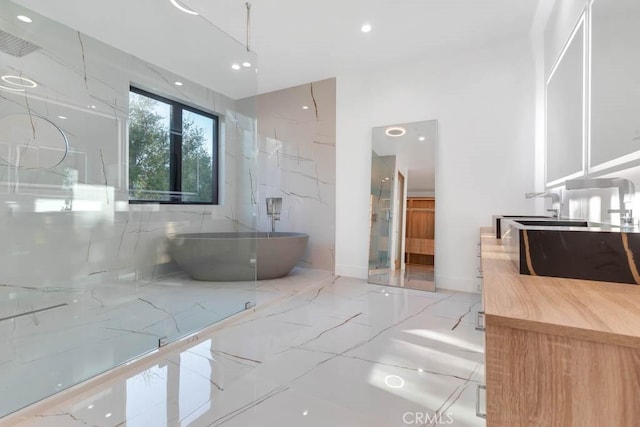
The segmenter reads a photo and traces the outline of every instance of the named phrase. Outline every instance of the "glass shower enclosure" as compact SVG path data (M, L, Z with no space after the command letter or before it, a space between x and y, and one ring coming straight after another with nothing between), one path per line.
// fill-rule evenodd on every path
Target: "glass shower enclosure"
M132 55L8 0L0 1L0 281L0 417L181 338L256 304L256 280L224 283L193 281L173 263L167 249L167 237L178 233L256 231L256 164L255 69L238 72L230 67L232 57L257 64L256 56L203 18L186 15L162 1L152 19L169 18L180 24L181 32L141 34L119 22L120 30L138 38L137 46L171 43L179 47L201 42L197 57L189 56L189 49L165 49L161 64ZM153 103L135 97L142 91L164 101ZM124 16L138 6L134 3L114 15ZM164 104L181 105L181 118ZM54 2L42 2L42 9L55 8Z
M379 156L376 152L372 151L371 185L370 200L370 242L369 265L370 274L375 275L378 271L388 273L388 269L391 268L392 248L392 242L393 202L394 179L396 160L396 156Z

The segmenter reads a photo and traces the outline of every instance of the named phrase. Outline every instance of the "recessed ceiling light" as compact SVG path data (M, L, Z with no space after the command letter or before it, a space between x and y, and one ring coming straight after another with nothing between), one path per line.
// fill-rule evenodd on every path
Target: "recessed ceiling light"
M173 83L175 84L173 85L179 86L183 86L183 83L179 81L177 81Z
M66 120L67 118L67 117L60 115L56 117L62 120Z
M241 68L239 64L233 64L232 67L232 69L238 71L236 70L240 70L240 68Z
M87 409L91 409L95 406L92 404L88 406Z
M105 416L105 418L108 418L112 416L112 413L107 413Z
M420 140L418 141L424 141L425 139L425 137L424 136L420 136L418 139Z
M303 106L302 107L303 110L308 110L309 108L309 106L305 105Z
M26 23L32 23L32 19L27 16L23 15L18 15L17 18L19 20Z
M386 135L393 137L398 137L403 135L407 132L404 128L400 127L390 127L385 130Z
M197 12L182 5L176 0L169 0L172 5L181 11L192 15L199 15L198 12Z
M305 410L302 414L303 416L307 416L308 414L308 410Z
M37 83L30 79L24 77L8 75L0 77L3 81L11 85L23 88L33 88L37 87Z
M251 67L251 63L246 61L242 63L242 66L246 68Z
M92 109L96 109L97 108L96 105L89 105L88 108Z
M364 24L363 26L362 24L361 30L362 32L367 33L371 31L372 30L372 26L369 24Z

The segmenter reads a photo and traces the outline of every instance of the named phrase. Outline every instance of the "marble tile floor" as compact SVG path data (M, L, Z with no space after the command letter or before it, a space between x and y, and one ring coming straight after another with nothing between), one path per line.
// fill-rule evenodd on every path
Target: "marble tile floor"
M405 271L385 269L370 270L369 277L369 282L374 283L427 291L434 292L436 289L433 266L429 266L411 265L407 264Z
M287 277L270 281L222 283L193 281L181 274L146 283L125 280L63 288L59 287L35 288L0 285L0 319L0 339L3 344L0 348L0 416L4 415L89 378L157 348L162 337L172 341L244 310L247 302L264 306L281 298L285 298L331 277L331 272L296 268ZM25 316L7 318L16 314L50 306L59 307Z
M145 359L134 369L119 368L110 379L89 384L55 404L34 406L9 420L18 427L99 426L341 426L386 427L416 425L484 426L484 420L475 416L476 386L483 382L483 335L474 329L474 317L480 306L480 295L445 291L434 293L366 284L363 280L333 277L284 301L235 316L235 320L187 345L170 345Z

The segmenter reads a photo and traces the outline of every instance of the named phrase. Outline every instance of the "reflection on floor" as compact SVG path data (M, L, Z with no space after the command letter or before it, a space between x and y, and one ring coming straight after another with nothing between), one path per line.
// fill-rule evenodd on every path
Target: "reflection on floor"
M146 283L125 280L64 288L0 287L0 320L0 356L0 417L145 353L158 348L160 339L174 340L244 310L246 302L263 304L283 295L282 286L289 292L296 292L331 277L330 272L296 268L288 277L275 280L254 282L198 282L181 275ZM16 316L43 307L56 307L27 315Z
M11 421L20 427L131 426L155 427L168 426L355 426L380 427L416 425L484 426L484 421L475 414L476 385L483 383L483 335L474 328L475 313L480 309L480 295L442 291L435 293L371 285L361 280L334 277L283 302L237 316L234 322L198 339L165 347L139 365L122 369L109 379L86 388L56 406L33 408L31 416Z
M371 270L369 276L369 283L380 284L423 290L432 292L436 290L434 278L434 266L407 264L405 271L387 269Z

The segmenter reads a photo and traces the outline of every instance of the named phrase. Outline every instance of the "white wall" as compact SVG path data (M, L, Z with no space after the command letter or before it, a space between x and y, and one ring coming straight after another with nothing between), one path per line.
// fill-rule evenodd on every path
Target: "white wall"
M436 193L438 197L436 220L436 278L438 287L476 292L478 286L476 247L480 226L489 226L491 214L529 213L534 204L523 196L533 186L534 122L534 67L529 40L510 41L488 49L450 54L372 71L368 73L337 76L336 274L363 278L367 278L368 214L371 149L371 128L390 124L435 119L439 120L439 138L436 149Z

